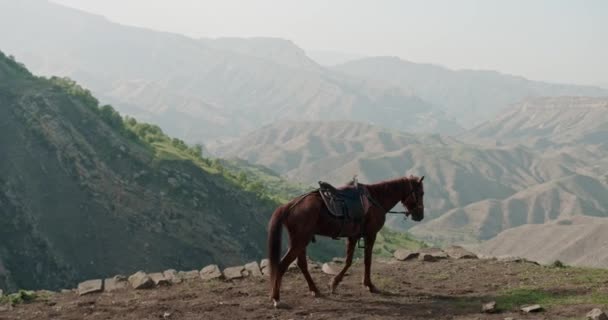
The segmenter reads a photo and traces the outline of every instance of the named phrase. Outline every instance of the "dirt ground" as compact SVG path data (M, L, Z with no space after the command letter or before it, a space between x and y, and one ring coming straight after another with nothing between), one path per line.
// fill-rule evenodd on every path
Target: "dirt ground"
M372 280L383 293L373 294L366 292L361 285L362 265L357 261L334 295L328 295L327 285L331 277L317 269L313 271L313 278L324 293L324 297L316 298L309 296L305 281L297 269L290 270L284 281L282 289L282 301L290 305L288 309L275 310L270 304L267 278L250 278L228 282L221 281L205 282L198 279L172 286L146 290L126 290L118 292L94 294L80 297L75 293L54 294L47 300L18 305L9 311L0 311L0 319L222 319L464 319L504 319L508 317L515 319L584 319L586 313L595 307L606 308L603 297L608 297L608 278L605 272L576 268L549 268L525 262L502 262L494 260L458 260L447 259L434 262L385 260L374 262ZM530 299L529 303L540 302L545 310L534 314L525 314L518 310L523 299ZM497 301L499 312L494 314L481 313L482 302ZM526 288L536 288L542 291L526 291Z

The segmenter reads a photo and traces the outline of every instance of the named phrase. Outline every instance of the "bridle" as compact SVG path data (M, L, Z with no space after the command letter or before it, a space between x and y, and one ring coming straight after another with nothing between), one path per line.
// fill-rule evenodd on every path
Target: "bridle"
M381 209L387 213L394 214L403 214L405 219L406 219L412 214L408 211L392 211L386 209L373 198L367 189L365 189L365 195L370 202L375 206ZM423 204L419 202L416 196L415 191L416 191L412 184L412 183L409 179L408 181L410 185L410 190L406 197L402 202L405 203L410 197L414 197L415 204L415 208L422 208ZM420 181L421 183L424 178L423 176Z

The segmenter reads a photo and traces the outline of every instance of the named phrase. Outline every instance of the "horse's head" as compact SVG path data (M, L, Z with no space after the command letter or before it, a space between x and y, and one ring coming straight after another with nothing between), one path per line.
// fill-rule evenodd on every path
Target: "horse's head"
M420 178L412 176L408 177L410 178L405 178L406 187L405 189L406 191L401 200L402 205L407 208L408 214L415 221L421 221L424 217L424 204L423 200L424 196L424 188L423 184L424 176Z

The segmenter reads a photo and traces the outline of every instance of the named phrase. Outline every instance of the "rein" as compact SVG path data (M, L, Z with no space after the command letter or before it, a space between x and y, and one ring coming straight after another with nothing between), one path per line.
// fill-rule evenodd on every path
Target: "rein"
M368 200L375 206L381 209L387 213L394 214L403 214L405 219L409 218L408 217L408 211L395 211L387 210L381 205L370 195L368 190L366 188L365 190L365 195ZM412 189L408 195L408 197L415 191L413 190Z

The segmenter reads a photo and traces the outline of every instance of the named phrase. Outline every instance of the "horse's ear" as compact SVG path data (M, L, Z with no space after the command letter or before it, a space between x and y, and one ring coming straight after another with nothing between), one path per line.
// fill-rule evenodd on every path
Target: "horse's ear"
M426 177L422 176L419 181L421 183L424 179Z

